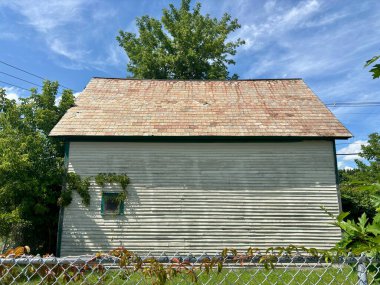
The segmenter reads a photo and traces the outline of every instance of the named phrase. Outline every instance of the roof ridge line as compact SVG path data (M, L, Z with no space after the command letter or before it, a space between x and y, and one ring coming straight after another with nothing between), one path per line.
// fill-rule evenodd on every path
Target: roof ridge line
M216 81L221 82L250 81L281 81L300 80L304 80L301 78L269 78L249 79L237 79L233 80L211 79L149 79L129 78L109 77L100 77L94 76L93 79L109 79L122 80L143 81L190 81L188 82L194 81L207 82L211 82Z

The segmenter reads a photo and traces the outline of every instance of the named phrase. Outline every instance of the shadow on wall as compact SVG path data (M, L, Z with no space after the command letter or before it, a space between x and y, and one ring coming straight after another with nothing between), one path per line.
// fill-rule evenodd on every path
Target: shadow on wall
M79 251L86 253L92 253L102 251L108 251L117 247L126 246L125 241L125 236L128 230L128 224L130 219L138 220L135 209L139 206L140 202L135 187L130 184L127 188L127 198L124 205L124 215L102 215L101 210L101 203L102 191L113 192L121 190L114 187L106 186L102 189L93 182L89 190L91 197L90 205L87 207L82 204L80 196L75 191L73 194L73 199L71 204L65 208L62 236L61 256L65 256L75 254Z

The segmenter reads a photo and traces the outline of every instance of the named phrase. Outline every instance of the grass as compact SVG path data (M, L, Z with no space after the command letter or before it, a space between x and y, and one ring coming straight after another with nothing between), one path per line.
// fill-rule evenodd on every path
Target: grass
M316 268L312 269L281 269L267 270L262 268L238 269L232 269L225 268L219 274L214 271L208 275L204 272L197 271L198 279L196 284L248 284L252 285L287 284L291 285L296 284L310 285L335 284L357 284L358 280L356 272L349 266L341 267ZM102 275L99 273L85 274L85 282L82 278L76 281L72 281L68 284L154 284L155 279L144 277L143 273L138 272L127 275L125 271L110 270ZM21 267L17 272L13 271L13 279L10 275L0 277L0 284L10 284L13 280L15 284L41 284L41 279L35 275L34 277L28 280L25 276L21 276ZM193 284L192 280L190 275L183 273L164 283L165 285L184 284ZM58 284L66 284L61 275ZM369 284L372 281L369 275ZM16 281L14 277L19 276ZM43 284L50 284L47 282L43 282Z

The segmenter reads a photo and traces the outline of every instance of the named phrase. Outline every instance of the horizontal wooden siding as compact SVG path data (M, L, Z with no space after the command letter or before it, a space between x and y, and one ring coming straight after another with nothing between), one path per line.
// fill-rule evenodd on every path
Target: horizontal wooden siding
M293 244L322 248L330 247L341 238L339 229L329 225L330 219L319 207L324 206L333 213L338 213L339 207L335 178L333 141L304 141L300 142L246 143L140 143L118 142L70 142L69 170L83 176L94 176L102 172L127 173L131 180L125 205L125 216L101 216L101 191L122 191L119 186L108 186L103 189L92 182L90 190L92 204L88 207L82 206L80 198L75 192L73 202L65 209L62 236L61 256L110 250L121 245L133 250L187 250L195 252L214 252L227 247L245 249L250 246L265 247Z

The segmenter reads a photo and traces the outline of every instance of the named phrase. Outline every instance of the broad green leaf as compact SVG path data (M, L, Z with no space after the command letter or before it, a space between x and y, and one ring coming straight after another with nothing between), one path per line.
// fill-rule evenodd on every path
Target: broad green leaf
M377 61L380 57L380 55L376 55L378 56L375 56L369 60L366 61L365 66L366 67L367 67Z

